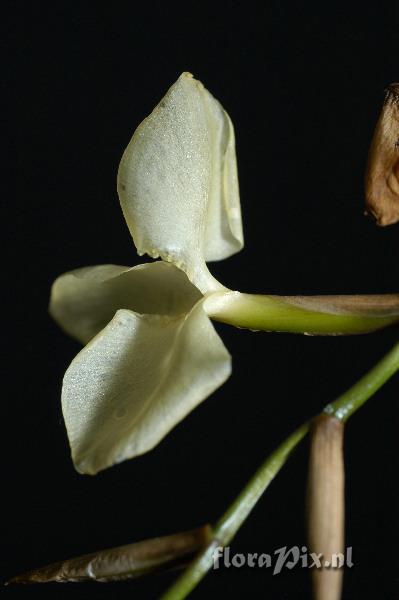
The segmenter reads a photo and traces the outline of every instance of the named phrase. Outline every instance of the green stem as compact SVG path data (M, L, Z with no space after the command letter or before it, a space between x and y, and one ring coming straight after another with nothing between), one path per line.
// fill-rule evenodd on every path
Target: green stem
M327 405L324 410L327 414L332 415L344 421L344 422L364 404L390 377L392 377L399 368L399 343L397 343L372 369L347 391L332 403Z
M246 294L238 292L222 292L210 295L206 302L206 311L211 318L238 327L256 330L301 333L312 335L344 335L368 333L399 322L399 294L371 295L311 296L281 296Z
M208 545L194 560L182 575L161 599L164 600L179 600L185 598L196 586L212 566L216 549L227 545L233 538L275 476L286 462L292 451L306 435L309 429L309 423L305 423L293 433L272 453L247 484L214 527L212 533L212 540Z
M208 545L194 560L180 577L162 597L162 600L182 600L191 592L212 567L216 549L227 545L233 538L275 476L286 462L294 449L307 434L310 427L311 421L307 421L293 433L271 454L257 471L215 526L212 533L212 540ZM345 421L363 405L399 368L399 342L391 351L351 388L324 409L327 413Z

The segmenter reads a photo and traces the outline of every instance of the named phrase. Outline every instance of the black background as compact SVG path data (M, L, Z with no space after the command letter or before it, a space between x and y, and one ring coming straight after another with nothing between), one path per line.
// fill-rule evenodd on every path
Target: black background
M244 291L285 294L398 292L398 226L380 230L363 215L363 178L367 151L386 85L398 79L397 45L399 20L396 3L350 4L330 3L318 8L306 3L272 1L264 3L140 3L56 2L50 10L43 3L19 2L15 78L17 85L18 208L12 287L17 318L5 317L10 329L6 344L16 350L11 372L5 373L4 403L8 412L2 432L7 445L3 466L9 509L3 516L3 578L42 564L98 549L189 528L218 518L264 457L298 424L313 414L348 387L394 344L398 329L352 338L319 338L246 332L216 325L233 358L233 376L149 454L91 477L78 475L73 469L60 407L60 388L64 371L80 346L63 335L46 314L50 285L59 274L76 267L103 263L136 265L139 261L118 204L115 181L118 163L133 131L184 69L193 72L224 105L235 125L246 246L240 254L211 266L211 272L227 286ZM397 378L385 386L346 427L347 545L353 546L354 568L346 574L344 598L393 598L397 593L397 425ZM304 497L307 452L305 442L281 472L234 541L231 552L272 552L279 547L305 544ZM268 570L226 569L209 575L191 597L309 599L308 572L298 569L273 577ZM7 588L8 597L51 598L155 598L175 579L175 573L126 583Z

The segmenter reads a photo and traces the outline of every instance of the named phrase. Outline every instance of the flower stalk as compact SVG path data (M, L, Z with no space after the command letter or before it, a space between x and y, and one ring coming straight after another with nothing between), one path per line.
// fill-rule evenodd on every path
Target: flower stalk
M231 541L252 510L259 499L295 449L309 431L312 421L308 421L291 434L264 462L213 529L211 542L194 560L177 580L162 597L162 600L182 600L194 589L212 567L213 561L213 553L216 547L225 545ZM383 384L399 370L399 341L374 367L353 386L335 401L327 405L323 411L344 422L362 406Z

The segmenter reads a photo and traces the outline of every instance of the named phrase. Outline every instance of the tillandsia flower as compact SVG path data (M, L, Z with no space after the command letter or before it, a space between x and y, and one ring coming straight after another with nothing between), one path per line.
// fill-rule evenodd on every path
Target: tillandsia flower
M231 357L211 323L210 317L235 325L257 329L328 334L355 333L374 330L397 321L399 313L399 295L364 297L291 298L242 294L227 289L210 274L205 262L226 258L243 248L243 240L233 126L227 113L205 88L188 73L183 73L159 104L137 129L122 158L118 175L118 191L123 212L138 252L162 260L130 268L116 265L103 265L79 269L58 277L51 290L50 313L65 331L86 345L72 362L63 379L62 406L74 463L78 471L93 474L107 467L150 450L182 419L226 380L231 372Z
M172 87L150 116L139 126L123 156L118 173L118 190L123 211L138 251L164 260L131 268L109 265L79 269L58 278L52 289L50 313L66 331L86 345L67 370L63 383L62 406L75 466L81 472L94 473L113 464L146 452L158 443L173 426L225 381L231 372L231 358L205 311L204 294L226 289L210 275L205 261L225 258L242 248L243 243L233 127L227 114L205 88L185 72Z

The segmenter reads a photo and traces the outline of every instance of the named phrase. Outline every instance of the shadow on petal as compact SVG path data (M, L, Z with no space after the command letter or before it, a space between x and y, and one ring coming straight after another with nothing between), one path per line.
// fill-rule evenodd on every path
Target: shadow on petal
M123 308L142 313L176 316L187 313L202 296L198 289L191 283L183 271L168 263L159 261L143 264L130 268L116 265L101 265L74 270L57 278L52 287L49 311L52 317L68 334L85 344L104 328L114 316L117 310Z

